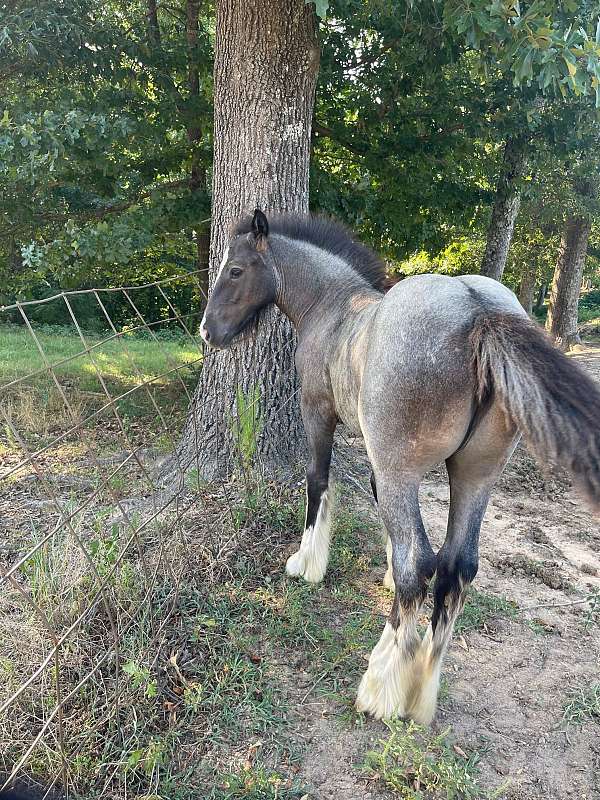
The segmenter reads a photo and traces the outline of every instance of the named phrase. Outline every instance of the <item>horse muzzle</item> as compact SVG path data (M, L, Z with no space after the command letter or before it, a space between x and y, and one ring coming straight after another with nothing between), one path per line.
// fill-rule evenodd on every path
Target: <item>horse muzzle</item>
M249 328L256 316L253 312L240 322L236 324L231 325L215 319L210 316L205 314L200 325L200 334L205 343L211 347L217 349L226 349Z

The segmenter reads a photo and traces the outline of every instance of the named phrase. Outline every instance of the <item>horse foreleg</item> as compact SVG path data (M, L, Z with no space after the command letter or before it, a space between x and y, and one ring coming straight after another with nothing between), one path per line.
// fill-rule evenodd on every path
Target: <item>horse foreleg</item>
M358 691L356 705L358 710L367 712L378 718L406 715L414 690L417 660L421 642L417 628L417 618L426 590L427 582L435 570L435 557L425 533L418 505L418 481L403 488L380 481L378 485L380 512L391 543L395 596L391 612L381 637L370 656L368 669L363 676Z
M291 576L302 576L308 581L314 583L320 582L324 577L328 563L333 504L333 488L330 484L329 479L335 417L321 413L315 413L314 409L308 409L303 403L302 408L303 419L309 442L311 458L306 474L306 516L304 530L299 550L289 557L286 564L286 572Z

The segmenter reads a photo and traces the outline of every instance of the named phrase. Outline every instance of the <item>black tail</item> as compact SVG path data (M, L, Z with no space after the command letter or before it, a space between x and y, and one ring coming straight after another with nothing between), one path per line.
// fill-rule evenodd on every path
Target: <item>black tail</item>
M515 314L489 313L477 317L470 337L480 401L492 392L524 435L536 456L543 462L555 463L567 469L596 506L600 506L600 387L579 365L555 348L540 327L526 318Z

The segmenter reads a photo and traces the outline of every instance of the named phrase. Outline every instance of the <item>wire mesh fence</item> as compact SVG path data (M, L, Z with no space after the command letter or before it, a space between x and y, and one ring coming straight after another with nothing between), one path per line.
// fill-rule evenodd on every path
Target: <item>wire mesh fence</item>
M239 503L234 485L223 482L201 487L192 463L177 464L178 443L184 426L196 418L190 411L204 356L198 335L200 304L183 313L176 297L183 285L195 292L198 274L188 274L141 286L63 292L50 298L4 307L0 313L0 530L0 790L17 780L39 787L43 796L104 797L151 796L174 753L166 744L174 722L201 708L207 694L198 677L209 669L205 662L195 671L181 665L186 656L184 643L191 635L209 660L211 645L196 628L190 635L185 607L200 582L213 582L228 570L228 556L240 549L240 538L265 512L254 499L249 522L247 486L245 503ZM247 397L235 435L250 440L258 417L252 410L263 398ZM95 323L92 331L82 323L82 309L93 307ZM269 540L261 530L260 548L276 550L283 542ZM71 324L58 327L43 321L61 315ZM165 488L165 466L179 477ZM299 536L301 521L292 519L290 534ZM344 468L351 481L364 490L364 483ZM281 406L297 400L295 391Z
M44 787L45 795L84 791L93 773L98 796L108 796L124 766L104 745L134 736L136 726L124 709L131 698L128 686L145 683L148 696L155 692L145 662L157 651L179 594L182 569L189 546L185 524L196 497L183 485L167 494L158 491L154 469L166 452L174 452L202 359L202 348L196 334L199 310L182 315L173 300L173 288L196 285L198 275L186 275L143 286L71 292L2 309L2 363L0 461L1 468L0 515L3 530L0 549L0 788L23 776ZM94 304L101 323L96 333L85 330L77 319L82 300ZM69 329L36 322L39 312L57 307L71 320ZM118 328L111 313L116 301L129 311L129 324ZM144 304L155 317L144 315L139 299L143 293Z

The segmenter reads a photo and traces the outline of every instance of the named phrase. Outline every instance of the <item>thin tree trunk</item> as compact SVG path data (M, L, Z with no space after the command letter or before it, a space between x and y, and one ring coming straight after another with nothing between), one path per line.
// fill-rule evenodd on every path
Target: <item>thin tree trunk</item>
M535 311L538 312L542 309L548 288L547 284L543 283L545 284L541 284L538 290L534 308Z
M314 9L303 0L219 0L217 7L214 78L214 159L212 193L213 201L210 256L210 282L214 281L233 223L241 214L252 211L257 206L266 211L308 211L310 132L319 59ZM297 381L294 364L295 338L289 322L275 308L265 313L257 334L224 352L206 351L203 369L180 445L179 462L197 469L206 480L231 471L239 460L246 461L250 454L269 472L288 471L296 465L305 440L299 413ZM253 449L240 434L239 410L245 407L256 428L256 450L240 454L239 448Z
M536 277L536 267L528 264L524 269L519 287L518 297L519 301L528 314L531 315L533 306L533 298L535 289Z
M591 226L591 221L587 218L579 216L571 216L567 220L562 236L551 289L546 328L557 344L565 350L580 342L577 326L578 316L578 305Z
M160 47L161 41L161 36L158 18L157 5L156 0L148 0L147 7L148 30L149 36L149 40L155 45Z
M204 312L207 300L209 284L209 265L210 243L210 229L203 229L196 232L197 267L199 272L198 277L198 287L200 294L199 319Z
M526 159L525 140L518 138L509 138L506 143L501 171L498 182L491 220L488 228L486 246L481 268L481 274L500 281L504 270L515 223L520 205L520 180L525 169Z
M190 187L192 194L196 192L206 192L207 184L206 169L202 161L201 145L202 135L201 115L199 109L200 87L200 74L198 60L198 32L200 9L201 4L200 0L186 0L186 40L188 73L187 83L190 102L191 107L196 109L192 116L188 115L186 127L187 135L191 148ZM195 235L197 268L199 272L198 281L198 286L200 294L199 320L204 310L208 293L208 281L210 233L199 225Z

